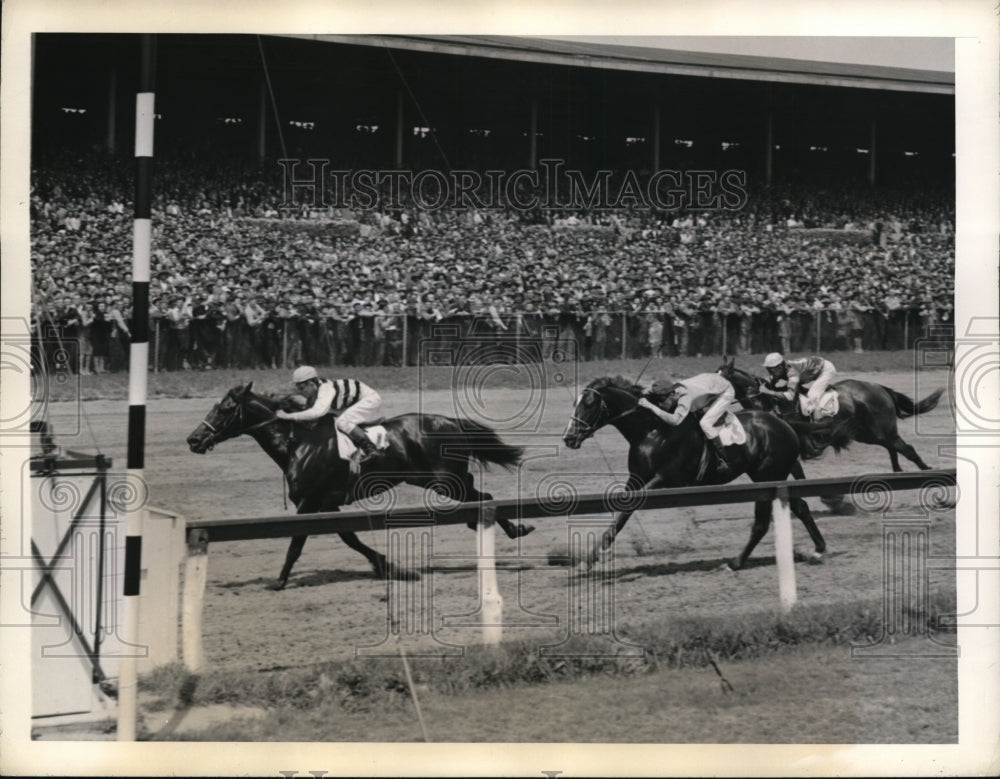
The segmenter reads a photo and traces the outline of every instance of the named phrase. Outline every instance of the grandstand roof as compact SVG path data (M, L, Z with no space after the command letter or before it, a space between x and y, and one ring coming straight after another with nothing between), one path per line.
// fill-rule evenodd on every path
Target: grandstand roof
M542 37L490 36L366 35L340 35L317 34L286 36L321 41L508 60L689 76L945 94L954 94L954 72L854 63L810 61L777 57L711 52L671 50L639 46L551 39Z

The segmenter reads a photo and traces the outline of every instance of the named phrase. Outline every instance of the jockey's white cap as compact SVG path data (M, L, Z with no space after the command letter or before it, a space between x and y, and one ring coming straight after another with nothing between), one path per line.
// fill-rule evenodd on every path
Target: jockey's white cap
M785 361L781 353L770 353L765 358L763 365L766 368L776 367L782 364Z
M311 379L318 379L318 374L315 368L311 366L300 366L293 371L292 381L296 384L307 381Z

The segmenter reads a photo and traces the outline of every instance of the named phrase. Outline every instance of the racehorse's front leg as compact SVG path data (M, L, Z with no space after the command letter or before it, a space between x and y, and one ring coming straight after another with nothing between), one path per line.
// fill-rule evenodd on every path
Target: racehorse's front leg
M603 533L599 549L596 545L592 546L589 553L584 561L588 570L595 565L613 544L617 536L635 512L634 510L626 510L618 513L613 524ZM644 491L658 487L663 483L664 479L663 475L655 475L638 489ZM630 481L631 483L638 477L633 476Z
M284 589L287 583L292 567L299 558L307 538L307 536L293 536L287 552L285 561L280 573L276 589Z
M768 530L772 517L772 503L768 499L755 502L755 519L751 531L750 539L741 554L727 561L728 567L734 571L740 569Z
M789 502L791 510L800 520L806 528L814 544L814 553L810 556L809 561L814 564L822 563L822 556L826 550L825 540L820 532L818 527L805 501L801 498L791 498Z
M389 562L384 554L376 551L360 541L355 533L340 533L340 538L351 548L365 556L373 568L376 578L383 579L389 578L405 580L416 580L421 577L417 572Z

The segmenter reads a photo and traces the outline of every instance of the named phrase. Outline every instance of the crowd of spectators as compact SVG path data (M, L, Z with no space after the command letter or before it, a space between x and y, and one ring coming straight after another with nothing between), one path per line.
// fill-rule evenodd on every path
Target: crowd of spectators
M750 188L748 202L738 210L653 211L644 208L526 213L512 208L419 210L410 203L359 212L282 208L285 194L278 165L216 164L189 159L156 159L151 299L154 368L165 370L222 367L275 367L302 362L321 364L409 364L443 354L463 340L538 345L544 355L571 344L578 358L812 350L818 341L822 350L901 348L939 324L951 325L954 269L954 197L947 192L888 192L858 186ZM86 374L126 368L131 315L132 161L95 154L36 161L32 172L31 242L36 323L79 345L72 368Z

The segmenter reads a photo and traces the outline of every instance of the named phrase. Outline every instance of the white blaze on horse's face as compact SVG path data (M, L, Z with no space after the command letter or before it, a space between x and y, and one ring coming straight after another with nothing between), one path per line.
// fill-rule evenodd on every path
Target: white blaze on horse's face
M568 422L564 432L563 439L571 448L576 448L579 444L578 420L585 393L581 392L574 403L573 412Z
M565 440L573 433L576 419L583 396L582 392L574 402L573 411L564 431L563 438Z

